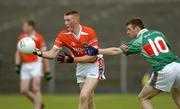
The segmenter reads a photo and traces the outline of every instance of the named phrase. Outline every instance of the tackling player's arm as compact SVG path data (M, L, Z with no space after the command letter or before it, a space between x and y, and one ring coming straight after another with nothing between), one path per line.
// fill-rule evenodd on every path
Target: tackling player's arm
M112 47L110 48L98 49L99 54L108 55L118 55L123 53L121 49L117 47Z
M120 48L116 47L105 48L103 49L98 49L92 46L88 45L85 46L87 52L89 56L92 56L100 54L107 55L118 55L123 53L123 52Z

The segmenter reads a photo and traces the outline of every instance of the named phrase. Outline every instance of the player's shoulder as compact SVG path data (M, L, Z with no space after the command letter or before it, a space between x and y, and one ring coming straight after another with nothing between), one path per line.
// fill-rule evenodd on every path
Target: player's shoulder
M43 37L43 35L41 33L37 32L34 34L38 37Z
M23 32L22 32L18 35L17 40L20 40L25 37L26 34Z
M82 31L85 32L90 33L95 31L93 28L88 26L82 25Z
M36 32L33 39L36 40L40 42L44 42L44 38L42 34L37 32Z
M66 35L70 34L72 33L67 30L67 29L63 29L65 30L60 31L57 36L58 37L62 37Z
M150 30L148 31L152 34L164 34L160 31L156 30Z
M43 39L43 35L40 33L36 32L35 35L37 37L41 39Z

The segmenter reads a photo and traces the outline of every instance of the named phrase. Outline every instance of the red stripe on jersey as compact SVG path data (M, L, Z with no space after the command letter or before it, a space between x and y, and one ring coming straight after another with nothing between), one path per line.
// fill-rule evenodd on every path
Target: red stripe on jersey
M161 47L162 50L166 50L166 47L163 41L161 40L158 41L158 42Z
M61 41L59 41L55 40L54 42L54 46L55 45L59 47L63 47L61 46L63 45Z
M128 49L128 46L126 44L123 44L119 47L123 48L127 53Z

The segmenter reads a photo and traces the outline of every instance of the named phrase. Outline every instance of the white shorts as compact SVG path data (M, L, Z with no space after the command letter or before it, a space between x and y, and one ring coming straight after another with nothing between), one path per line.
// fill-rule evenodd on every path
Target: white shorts
M84 64L80 63L82 64L78 63L77 66L76 71L77 83L84 83L87 77L98 78L96 79L101 80L105 79L104 73L105 65L104 67L104 62L103 58L98 58L96 62L92 63L82 63Z
M180 87L180 63L174 62L171 63L167 65L161 70L157 72L154 72L151 76L150 80L148 82L149 85L152 86L157 89L165 92L170 92L172 88L176 88Z
M38 76L42 76L42 62L36 61L38 62L24 63L22 64L20 76L21 80L29 80L33 78Z

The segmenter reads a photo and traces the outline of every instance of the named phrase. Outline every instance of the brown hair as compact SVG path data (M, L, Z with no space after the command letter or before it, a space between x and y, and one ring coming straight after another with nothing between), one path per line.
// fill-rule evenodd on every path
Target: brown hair
M141 29L144 29L145 28L143 23L141 19L139 18L134 18L132 19L126 23L126 27L127 26L131 24L133 25L133 27L137 26Z
M78 11L74 10L69 10L71 11L67 11L64 15L78 15L79 16L80 15Z
M24 23L26 23L31 26L32 26L34 30L36 28L36 24L34 20L26 19L25 18Z

